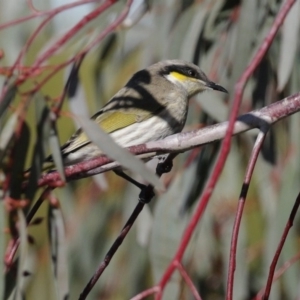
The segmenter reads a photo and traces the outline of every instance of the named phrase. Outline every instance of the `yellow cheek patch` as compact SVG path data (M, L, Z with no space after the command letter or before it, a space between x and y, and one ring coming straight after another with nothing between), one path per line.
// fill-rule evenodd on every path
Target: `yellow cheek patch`
M189 79L190 77L184 75L178 72L174 71L172 73L171 71L169 75L173 77L173 78L177 80L182 81Z

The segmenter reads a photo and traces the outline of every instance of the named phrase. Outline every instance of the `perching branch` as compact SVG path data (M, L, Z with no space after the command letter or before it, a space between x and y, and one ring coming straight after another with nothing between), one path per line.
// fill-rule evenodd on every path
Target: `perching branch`
M173 135L161 140L141 145L133 146L127 149L140 158L151 158L162 154L184 152L196 147L216 141L224 138L228 126L228 122L223 122L200 129ZM300 111L300 92L282 100L269 105L261 109L255 110L239 117L234 124L233 133L235 135L248 131L254 128L260 128L266 125L271 125L282 119ZM109 171L120 166L119 162L114 162L106 156L101 156L91 160L81 162L75 165L66 167L65 170L67 181L78 179ZM53 187L62 185L59 174L55 171L42 176L39 181L39 186L51 185Z

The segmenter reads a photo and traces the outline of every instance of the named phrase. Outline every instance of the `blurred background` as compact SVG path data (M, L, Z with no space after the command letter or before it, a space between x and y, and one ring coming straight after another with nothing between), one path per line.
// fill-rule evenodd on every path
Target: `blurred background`
M229 92L229 96L214 92L202 94L191 99L186 131L227 120L235 84L269 30L284 1L276 0L181 0L151 1L135 0L125 21L86 56L80 69L78 86L75 96L65 101L57 125L60 142L64 143L78 126L70 115L82 114L93 115L124 85L134 72L160 60L179 58L195 63L214 81L225 87ZM44 202L28 229L28 240L22 258L22 273L18 277L18 285L25 299L68 299L76 299L94 272L122 228L137 202L139 190L111 173L71 182L55 190L49 200ZM166 193L158 195L142 212L129 234L91 293L89 299L128 299L159 281L180 243L183 231L193 212L217 157L220 144L216 142L181 154L176 158L171 172L161 178L168 187ZM252 299L266 283L269 267L299 189L300 154L299 113L273 126L268 135L254 171L239 235L234 291L234 299ZM258 131L253 130L233 138L232 147L224 169L204 215L185 254L183 263L203 299L224 299L226 287L231 234L239 195L248 160ZM296 1L266 56L247 84L239 114L262 107L299 91L300 73L299 37L300 3ZM31 66L39 55L45 51L82 18L105 1L92 1L54 15L50 22L40 31L24 56L23 66ZM54 66L72 57L91 41L121 13L126 1L119 1L80 30L47 61L47 65ZM2 86L6 78L5 69L14 63L25 43L45 18L41 16L0 30L0 47L4 54L0 62ZM32 164L32 150L37 138L36 129L41 103L44 96L51 106L61 94L70 72L70 65L51 78L40 90L39 96L30 102L26 116L30 134L30 148L26 158L26 167ZM0 25L33 14L33 9L44 11L72 2L59 0L8 1L2 0L0 4ZM299 279L299 263L297 260L273 285L270 299L296 299L300 298ZM164 299L194 299L179 273L175 273L164 294ZM286 242L277 268L299 254L299 217ZM10 236L8 232L8 211L1 205L1 228L3 232L0 242L2 258ZM2 120L0 127L4 128L23 99L18 95ZM19 90L20 94L31 88L42 79L42 75L24 83ZM9 285L10 277L1 276L0 291ZM56 257L57 245L59 241L59 256ZM155 162L151 162L151 167L155 168Z

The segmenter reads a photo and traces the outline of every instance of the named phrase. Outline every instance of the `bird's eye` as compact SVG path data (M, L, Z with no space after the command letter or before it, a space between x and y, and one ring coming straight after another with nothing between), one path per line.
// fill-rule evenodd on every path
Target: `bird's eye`
M188 72L187 72L190 77L196 77L196 72L194 70L190 69L189 68Z

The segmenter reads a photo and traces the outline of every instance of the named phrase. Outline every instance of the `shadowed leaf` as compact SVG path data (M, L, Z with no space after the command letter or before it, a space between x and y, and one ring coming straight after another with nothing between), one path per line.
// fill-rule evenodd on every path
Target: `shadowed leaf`
M29 141L30 134L29 127L25 121L22 126L19 138L16 141L13 151L13 160L11 172L10 185L9 189L10 193L10 197L14 199L21 199L23 173Z
M47 144L50 129L49 126L49 109L46 105L43 96L37 93L35 101L36 109L36 118L37 122L36 127L36 136L37 136L31 162L30 174L27 188L25 192L26 199L33 200L35 193L37 189L37 181L42 171L44 162L45 154L46 142Z
M70 99L76 95L77 87L78 87L79 79L78 75L79 69L81 65L82 60L78 61L76 61L72 66L72 68L66 84L66 91L67 95Z
M0 199L0 232L3 233L5 230L6 224L5 220L6 216L6 212L3 199L1 197ZM4 278L5 280L4 273L4 264L3 261L0 265L0 299L3 299L4 295ZM6 241L6 237L4 234L1 234L0 237L0 257L3 258L5 254Z
M220 142L216 142L205 146L201 149L201 152L197 161L197 165L194 176L192 181L193 183L190 188L189 192L186 199L184 199L184 203L181 209L181 213L185 213L194 203L200 196L202 192L210 172L214 164L217 153L218 154L220 146Z
M38 225L42 223L44 219L43 217L38 217L36 218L32 221L31 221L29 225L31 226Z
M13 84L9 86L8 85L7 91L4 97L0 103L0 120L2 116L6 111L11 102L14 100L17 91L17 87Z

